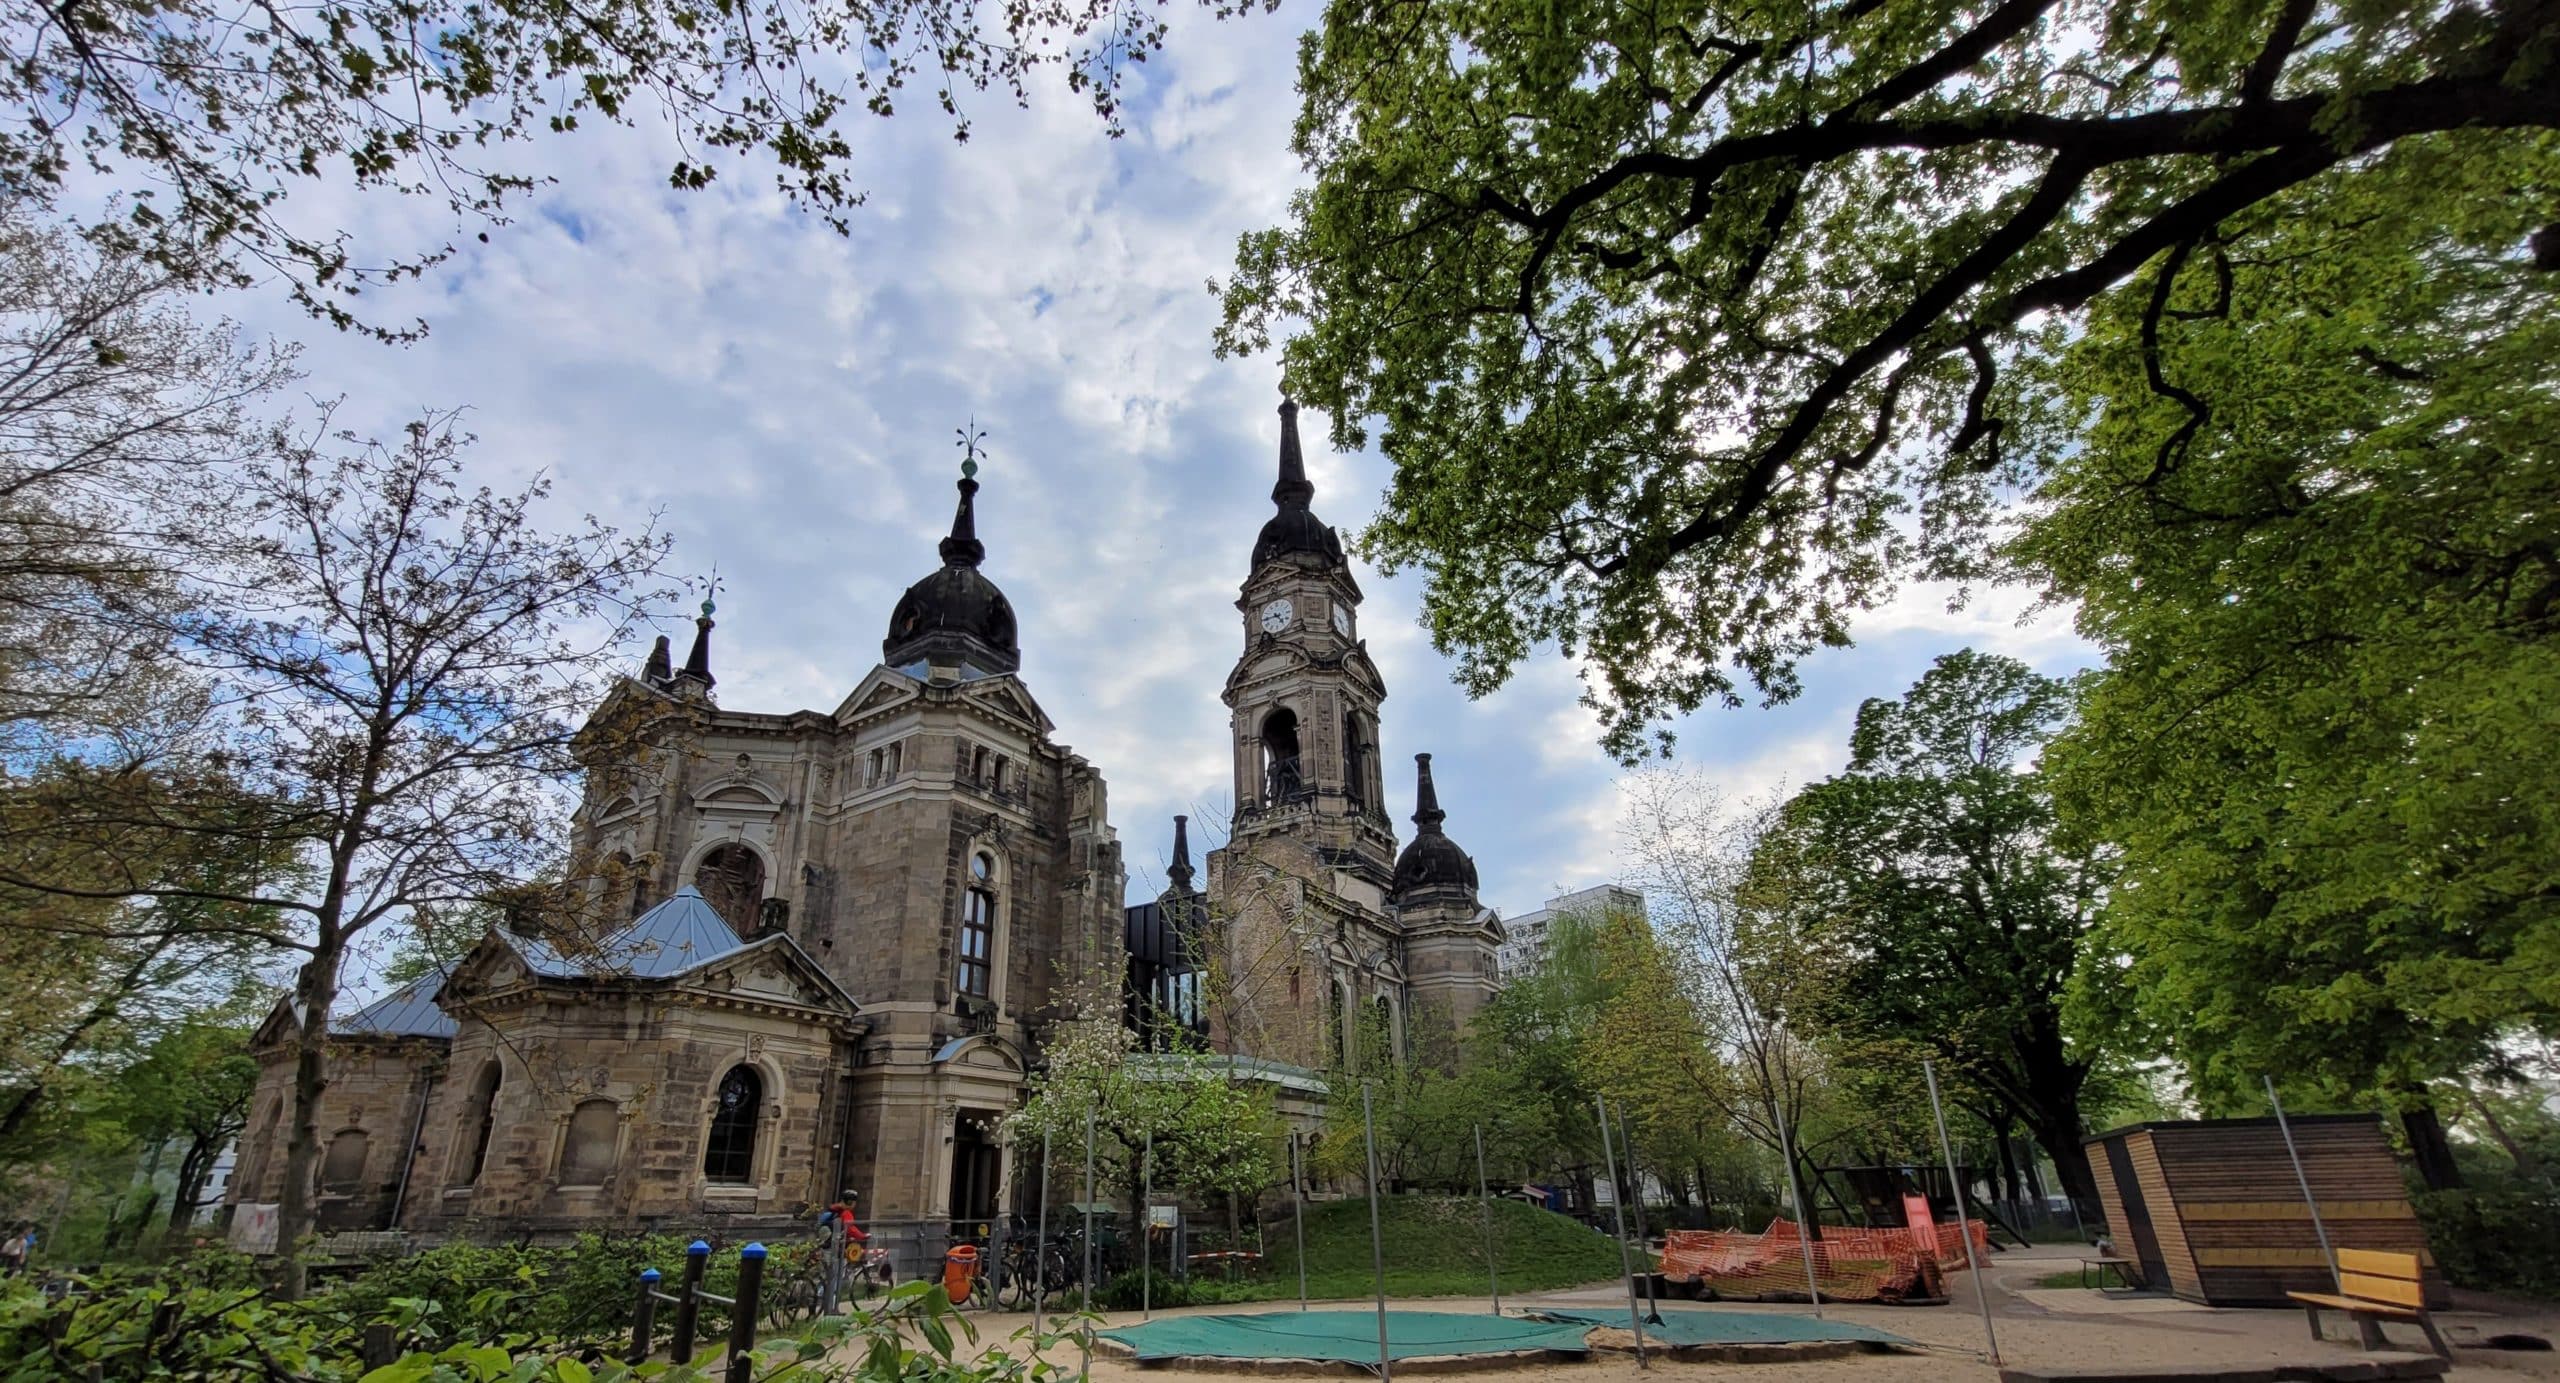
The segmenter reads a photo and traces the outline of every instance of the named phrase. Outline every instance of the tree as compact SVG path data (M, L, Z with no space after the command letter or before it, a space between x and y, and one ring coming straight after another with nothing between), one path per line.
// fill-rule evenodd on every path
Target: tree
M2560 315L2552 311L2558 236L2531 234L2538 207L2510 191L2560 180L2560 155L2473 140L2395 146L2323 202L2243 217L2147 267L2041 375L2054 409L2028 440L2049 474L2010 557L2076 607L2079 627L2109 659L2050 758L2067 824L2122 854L2126 873L2097 936L2086 1007L2173 1052L2208 1107L2253 1110L2266 1074L2292 1085L2301 1099L2397 1109L2431 1180L2453 1175L2429 1084L2492 1062L2496 1046L2553 1028L2560 999L2560 864L2543 845L2560 827L2560 754L2542 712L2560 693L2560 575L2551 516L2560 509Z
M240 911L223 925L303 958L292 991L294 1076L278 1234L288 1244L311 1230L320 1147L316 1122L329 1020L349 948L369 929L426 908L486 898L547 865L577 749L618 727L589 720L618 649L661 592L646 589L666 551L660 534L621 535L591 520L562 536L536 526L544 482L507 496L462 486L462 440L441 417L414 424L399 445L279 441L276 455L207 490L185 611L166 632L229 708L209 755L227 769L242 792L112 792L118 780L100 775L60 800L25 802L0 831L88 847L105 877L76 881L0 870L0 883L52 896L220 903ZM285 851L293 865L214 886L134 868L173 839ZM300 1268L289 1259L284 1290L298 1295Z
M165 617L177 598L172 553L156 531L187 516L208 473L258 452L265 435L252 406L295 378L291 352L243 344L230 324L200 325L185 310L185 276L125 254L99 251L44 221L24 197L0 194L0 748L26 767L70 744L86 757L143 761L200 712L197 690L165 654ZM134 619L144 607L160 618Z
M886 118L920 81L962 140L972 129L964 102L992 88L1021 104L1042 67L1056 67L1116 130L1122 78L1162 42L1159 7L1136 0L1008 0L991 7L934 0L839 8L788 1L563 7L371 0L319 10L232 0L90 0L75 9L19 0L4 10L9 61L0 64L0 186L51 194L100 182L120 197L91 229L168 267L239 283L276 277L306 309L339 325L396 334L355 314L363 291L423 273L451 249L369 245L293 211L296 191L324 182L440 200L460 224L500 225L544 177L541 161L501 156L506 146L569 134L588 121L632 125L654 112L680 140L668 183L679 190L709 185L725 158L762 158L782 195L842 228L863 195L847 125L860 112Z
M1975 1110L1996 1137L2016 1118L2043 1147L2084 1215L2098 1213L2081 1105L2097 1055L2066 1034L2062 1008L2082 938L2099 908L2103 862L2056 845L2050 791L2032 757L2071 714L2072 686L2008 658L1967 650L1943 656L1898 700L1870 699L1859 708L1847 771L1798 791L1784 806L1752 858L1753 890L1803 941L1807 961L1824 976L1820 999L1803 1018L1856 1040L1893 1044L1935 1058L1982 1097Z
M1397 473L1365 548L1382 566L1426 571L1425 621L1471 692L1489 691L1542 640L1581 660L1613 752L1639 753L1649 723L1715 700L1738 704L1740 681L1784 698L1803 653L1848 640L1854 618L1909 572L1973 575L2002 491L2025 475L2014 436L2041 404L2024 369L2067 344L2089 312L2123 302L2135 273L2241 217L2271 219L2358 197L2396 150L2495 162L2537 147L2560 117L2560 13L2546 3L2350 6L2254 0L2170 8L2127 0L2074 10L2050 0L1755 5L1610 1L1534 7L1335 0L1301 55L1295 149L1314 177L1283 228L1246 235L1223 295L1222 351L1263 349L1282 322L1306 324L1281 350L1291 391L1331 415L1338 445L1361 445L1374 418ZM2451 187L2548 218L2545 197L2458 179Z
M1268 1090L1243 1078L1229 1058L1194 1048L1144 1052L1135 1050L1135 1036L1118 1022L1116 1004L1089 1010L1105 1016L1062 1023L1023 1103L1005 1121L1006 1132L1019 1146L1046 1136L1067 1165L1080 1165L1088 1126L1094 1131L1096 1175L1104 1185L1116 1187L1135 1218L1143 1215L1143 1192L1151 1174L1156 1187L1233 1198L1250 1197L1285 1175L1275 1153L1283 1133Z
M218 1157L244 1132L259 1073L257 1061L249 1052L256 1001L264 996L246 990L225 1006L190 1014L153 1040L137 1059L116 1072L111 1086L123 1125L145 1146L183 1142L166 1221L171 1232L183 1230L208 1201L204 1193Z

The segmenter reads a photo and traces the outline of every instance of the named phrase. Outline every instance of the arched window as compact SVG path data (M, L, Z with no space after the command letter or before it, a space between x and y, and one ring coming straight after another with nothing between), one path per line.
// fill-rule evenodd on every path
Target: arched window
M484 1064L476 1077L465 1107L461 1128L463 1157L456 1170L461 1173L452 1181L457 1187L475 1184L483 1172L494 1129L494 1102L501 1084L501 1071L498 1061L492 1060Z
M366 1133L358 1128L340 1131L327 1146L321 1172L322 1189L333 1192L354 1192L363 1186L369 1143Z
M1264 757L1265 805L1275 806L1299 796L1304 782L1299 739L1298 720L1294 712L1283 707L1273 711L1263 722L1260 734Z
M994 858L989 853L979 852L972 856L959 934L959 957L956 982L959 993L981 998L990 996L997 902Z
M705 855L697 868L694 886L731 927L742 935L754 931L766 879L762 860L750 847L732 842L718 846Z
M568 1124L558 1180L563 1185L591 1186L600 1184L611 1175L617 1165L620 1122L618 1106L609 1099L591 1098L576 1105Z
M723 1184L745 1184L751 1181L756 1127L761 1110L762 1080L755 1069L744 1064L731 1068L720 1083L708 1135L704 1169L707 1181Z

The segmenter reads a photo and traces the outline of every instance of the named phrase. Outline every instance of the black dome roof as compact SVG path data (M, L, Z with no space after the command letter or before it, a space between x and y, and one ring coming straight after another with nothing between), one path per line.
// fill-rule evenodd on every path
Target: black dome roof
M884 660L893 668L934 661L969 664L987 672L1013 672L1020 667L1018 624L1010 602L996 585L978 570L986 551L974 533L975 460L965 465L952 532L939 546L944 565L908 588L894 609L884 646Z
M1252 567L1257 570L1274 558L1291 557L1320 569L1341 567L1345 560L1338 533L1313 514L1309 506L1314 488L1306 476L1296 422L1297 408L1293 401L1284 400L1279 410L1282 419L1279 476L1271 495L1279 511L1261 528L1252 555Z
M1430 754L1416 755L1418 777L1417 810L1413 818L1418 829L1416 838L1406 847L1396 862L1391 888L1400 901L1413 891L1429 889L1457 889L1472 897L1478 887L1477 867L1471 857L1440 829L1445 814L1438 805L1430 767Z

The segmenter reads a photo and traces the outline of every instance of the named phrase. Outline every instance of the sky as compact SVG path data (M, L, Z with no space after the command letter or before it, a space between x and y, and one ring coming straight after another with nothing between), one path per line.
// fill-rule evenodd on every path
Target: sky
M393 347L311 323L276 291L224 303L251 330L302 342L311 395L339 400L338 424L385 436L422 411L467 406L473 465L493 486L548 475L557 511L673 531L676 575L721 581L713 660L721 705L752 711L831 710L875 664L897 595L932 569L953 508L957 430L972 421L987 434L977 530L1020 620L1024 679L1067 743L1104 773L1135 900L1160 889L1175 812L1219 814L1232 792L1221 685L1242 644L1235 602L1274 475L1280 394L1273 358L1214 359L1209 279L1225 277L1239 234L1277 224L1304 173L1288 150L1297 33L1318 11L1297 4L1226 23L1176 6L1165 52L1143 68L1116 141L1077 98L1050 87L1024 112L992 94L972 101L973 137L962 145L928 106L852 128L869 197L844 236L783 202L759 168L730 161L708 191L667 188L677 145L662 128L592 130L538 146L558 178L479 242L430 201L303 187L294 206L390 249L454 241L458 253L417 282L367 296L377 321L425 320L424 341ZM1414 752L1430 751L1449 833L1478 859L1485 902L1515 915L1558 893L1619 877L1620 769L1601 752L1571 664L1541 649L1501 691L1469 702L1418 624L1421 581L1359 564L1365 636L1390 688L1381 718L1392 814L1409 839ZM2024 622L2026 595L1998 591L1951 612L1946 590L1916 588L1860 623L1857 647L1816 655L1789 705L1701 711L1677 724L1679 760L1738 800L1783 791L1838 770L1859 701L1900 692L1939 654L1968 646L2004 651L2057 673L2092 660L2059 613ZM1374 515L1390 470L1380 454L1334 454L1321 416L1302 417L1317 513L1349 535Z

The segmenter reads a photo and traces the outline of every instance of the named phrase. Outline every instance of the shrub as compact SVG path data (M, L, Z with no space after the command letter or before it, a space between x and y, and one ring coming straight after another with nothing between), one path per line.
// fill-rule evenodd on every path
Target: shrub
M2560 1237L2552 1231L2560 1222L2560 1192L2546 1189L2419 1191L2411 1197L2434 1255L2449 1282L2466 1288L2547 1298L2560 1297Z

